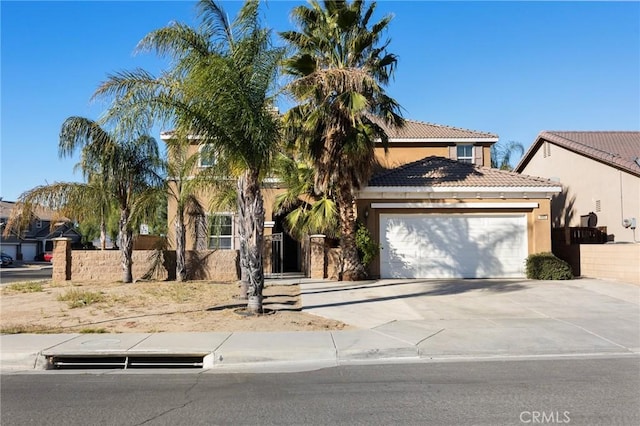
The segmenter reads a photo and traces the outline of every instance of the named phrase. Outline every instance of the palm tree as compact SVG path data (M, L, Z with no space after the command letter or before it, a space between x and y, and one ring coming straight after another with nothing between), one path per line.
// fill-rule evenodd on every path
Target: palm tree
M273 88L283 51L272 47L270 32L260 26L258 10L259 1L253 0L246 1L233 22L229 22L223 8L212 0L202 0L197 4L201 25L197 30L183 24L175 23L150 33L139 43L139 50L155 50L160 55L173 58L173 67L156 78L143 70L114 74L97 89L96 96L114 98L114 103L106 119L128 117L129 121L121 122L125 127L150 123L156 120L173 124L178 138L196 137L199 142L209 144L237 182L238 231L243 282L247 289L249 310L262 312L262 290L264 283L262 261L264 225L264 208L260 183L270 164L275 145L279 137L279 119L273 112Z
M316 168L315 193L326 194L329 187L334 189L340 221L340 243L343 253L343 280L354 280L364 278L365 270L359 259L355 241L357 213L355 203L355 192L366 184L372 173L375 144L379 139L386 148L388 139L382 124L400 127L403 123L399 104L385 93L384 87L392 76L397 62L396 56L386 51L389 41L380 44L381 37L391 20L391 16L386 16L376 23L370 23L376 3L365 6L363 1L324 1L322 5L316 0L311 0L309 6L300 6L293 9L292 16L299 30L284 32L280 35L293 47L294 53L284 63L285 73L294 78L287 87L297 103L285 116L285 120L295 131L297 143L308 152Z
M162 186L162 180L157 171L160 165L156 141L144 134L132 141L118 142L94 121L83 117L70 117L63 123L60 135L59 152L60 157L69 156L79 149L81 153L81 160L79 166L87 183L62 182L36 187L22 194L19 198L20 207L7 227L18 226L19 221L29 217L34 206L43 206L80 221L87 217L95 216L97 206L100 221L101 245L104 250L109 214L115 205L119 210L118 233L123 271L123 282L132 282L132 244L133 228L153 205L155 195Z
M274 160L273 173L281 182L286 191L276 196L274 203L274 213L278 214L287 213L285 220L285 228L291 236L300 241L307 235L316 234L323 234L331 238L336 238L339 234L337 209L334 201L331 197L331 188L328 194L317 195L314 190L314 171L313 166L308 160L290 153L282 153Z
M153 206L157 192L163 188L163 180L158 172L162 168L157 143L153 138L143 134L128 140L116 140L115 136L102 129L95 121L81 117L70 117L63 124L60 136L59 151L61 156L69 156L79 149L85 169L99 171L96 175L101 177L102 199L112 201L119 209L118 236L123 272L123 282L128 283L133 281L132 268L133 231L137 219L148 213L149 206Z
M491 147L491 167L510 171L514 168L511 164L514 154L520 157L524 154L525 150L524 146L520 143L515 141L511 141L506 144L507 145L495 144Z
M187 218L194 217L198 218L204 216L204 209L198 197L198 193L206 187L208 182L204 177L202 173L192 176L193 171L198 163L200 153L190 153L188 141L176 140L167 141L168 149L168 159L167 163L168 179L168 196L176 206L175 216L173 220L176 248L176 279L183 282L189 277L186 265L186 234Z

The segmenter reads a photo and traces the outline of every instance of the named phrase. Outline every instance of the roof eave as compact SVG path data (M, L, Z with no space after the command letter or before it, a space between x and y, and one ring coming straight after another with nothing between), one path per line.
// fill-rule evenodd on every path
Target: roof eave
M418 198L422 197L431 198L435 196L439 198L467 198L490 199L521 198L549 198L562 191L562 186L548 186L484 186L480 187L464 186L389 186L368 186L359 191L358 198L363 199L388 198Z

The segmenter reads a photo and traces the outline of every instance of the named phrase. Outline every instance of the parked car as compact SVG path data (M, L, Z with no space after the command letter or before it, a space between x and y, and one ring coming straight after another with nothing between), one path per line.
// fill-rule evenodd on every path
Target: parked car
M13 263L13 258L9 255L3 252L0 253L1 262L1 266L5 266L12 265Z
M50 262L52 258L52 253L50 252L43 252L45 253L40 253L37 255L36 255L34 260L37 261L43 261Z

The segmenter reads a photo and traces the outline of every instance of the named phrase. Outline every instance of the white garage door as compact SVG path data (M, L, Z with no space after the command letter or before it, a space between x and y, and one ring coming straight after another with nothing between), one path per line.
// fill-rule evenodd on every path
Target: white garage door
M17 249L17 245L13 244L2 244L4 245L0 245L0 251L7 254L13 258L15 261L16 259Z
M527 237L526 216L522 214L451 214L447 215L429 214L380 214L381 261L380 268L382 278L518 278L524 276L524 262L527 255Z
M22 243L21 247L23 256L23 261L34 261L37 251L37 243Z

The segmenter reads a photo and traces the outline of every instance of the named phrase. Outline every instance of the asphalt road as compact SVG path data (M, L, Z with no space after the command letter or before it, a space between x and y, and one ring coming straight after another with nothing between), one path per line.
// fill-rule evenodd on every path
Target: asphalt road
M51 266L47 266L27 268L23 267L18 268L9 266L0 268L0 284L6 284L29 281L51 279L53 270Z
M225 424L261 425L336 425L403 425L407 424L460 425L480 424L507 425L547 424L596 425L640 425L640 358L572 359L461 362L339 367L311 372L284 374L223 374L193 371L156 373L145 371L111 373L48 372L39 374L1 376L1 425L202 425Z

